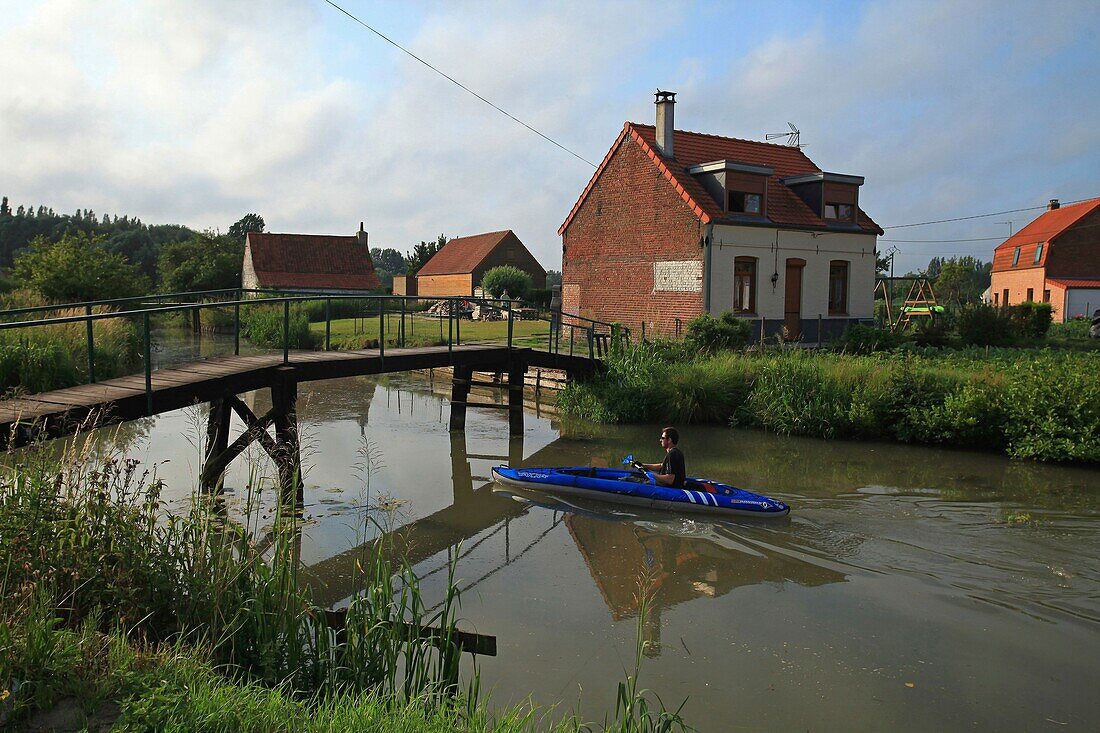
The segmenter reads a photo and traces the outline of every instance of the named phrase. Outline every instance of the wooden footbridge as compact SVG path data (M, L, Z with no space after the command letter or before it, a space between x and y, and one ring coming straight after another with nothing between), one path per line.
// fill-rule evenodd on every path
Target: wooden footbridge
M440 334L446 319L446 341L417 347L406 343L406 331L434 300L384 296L271 293L238 290L172 294L150 298L103 301L0 312L0 330L81 327L86 335L89 383L0 401L0 440L9 445L25 444L42 435L56 437L108 424L154 415L199 403L210 403L202 484L209 489L219 488L227 465L253 442L258 442L277 465L285 497L300 496L302 490L296 415L297 384L316 380L447 367L452 368L451 430L464 430L467 408L508 409L510 435L523 433L523 385L528 368L556 369L578 377L597 371L613 330L609 325L566 314L554 314L544 335L519 339L514 336L515 307L509 301L478 301L485 310L495 310L506 323L506 336L496 341L462 342L460 314L472 299L445 299L444 315L437 317ZM153 323L174 312L185 311L199 324L202 308L233 312L234 354L157 368L152 363ZM140 319L144 373L96 381L96 326L111 319ZM282 315L282 353L240 355L241 308L266 309ZM346 301L355 301L361 327L376 327L375 349L331 350L332 309ZM325 334L322 351L291 349L291 309L316 301L324 302ZM472 402L469 398L476 371L507 374L508 404ZM264 388L271 390L271 410L257 417L238 395ZM243 421L247 429L230 444L229 431L232 412ZM51 315L77 312L81 315Z

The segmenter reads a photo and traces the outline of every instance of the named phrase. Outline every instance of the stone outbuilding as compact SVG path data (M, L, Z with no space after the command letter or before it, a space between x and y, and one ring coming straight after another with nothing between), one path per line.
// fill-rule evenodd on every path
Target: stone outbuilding
M359 233L349 236L267 233L251 232L247 233L242 269L242 287L248 289L271 289L342 293L354 293L379 289L380 285L369 251L367 233L360 225Z

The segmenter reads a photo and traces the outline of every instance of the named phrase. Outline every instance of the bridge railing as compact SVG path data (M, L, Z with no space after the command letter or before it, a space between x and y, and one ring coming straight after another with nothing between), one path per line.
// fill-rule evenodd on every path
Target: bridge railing
M96 383L103 372L120 377L118 362L142 362L147 395L151 396L151 373L169 364L162 355L155 366L153 360L159 332L174 319L187 325L187 315L191 316L190 330L201 340L211 333L224 353L229 351L228 336L232 336L232 354L240 355L245 324L251 323L251 337L245 341L252 352L282 350L283 362L288 363L291 349L304 347L291 325L306 317L310 346L327 350L334 348L376 348L384 361L386 348L414 345L445 345L450 349L468 343L502 344L512 348L530 348L597 359L605 355L615 338L629 338L629 332L616 330L616 326L570 314L541 314L517 301L467 297L435 298L357 293L338 294L298 291L232 289L166 294L14 309L0 312L0 349L25 350L10 360L26 359L31 344L66 351L75 362L68 375L56 375L57 384L44 383L32 391L40 391L82 383ZM4 366L0 358L1 391L18 385L19 367ZM108 355L102 347L105 338L124 342L122 359ZM265 312L266 339L257 339L257 312ZM202 360L202 346L185 361ZM128 328L110 328L111 322L128 322Z

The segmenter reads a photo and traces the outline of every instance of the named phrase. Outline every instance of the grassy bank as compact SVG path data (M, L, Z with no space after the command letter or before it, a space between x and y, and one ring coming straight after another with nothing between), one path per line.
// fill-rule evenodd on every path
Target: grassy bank
M379 320L376 315L368 318L335 320L331 322L331 345L337 349L353 349L377 347L379 335ZM449 334L447 320L421 315L405 317L405 342L407 346L446 345ZM508 321L474 321L464 320L456 324L457 331L449 332L456 341L460 337L462 343L480 341L507 342ZM527 345L539 339L545 344L549 327L546 321L514 320L513 325L513 341L518 346ZM402 321L400 315L387 314L385 326L387 345L396 345ZM309 326L314 338L323 344L326 324L322 321Z
M1100 353L1044 350L978 349L955 351L929 349L857 355L796 349L692 356L679 345L666 343L629 346L610 359L608 374L594 381L569 385L558 398L561 412L597 422L696 422L760 428L780 433L836 438L887 440L1003 451L1013 458L1090 463L1100 460Z
M429 613L416 574L391 545L363 558L342 633L337 634L298 577L297 550L301 519L289 509L261 531L260 504L245 496L243 516L235 520L217 501L197 495L186 514L167 514L160 501L163 484L133 460L93 456L88 442L56 461L30 452L8 457L0 479L0 724L17 728L67 709L77 721L108 720L123 730L535 730L580 730L579 722L545 723L529 710L507 710L491 715L481 699L477 667L461 681L458 648L406 630L427 626L452 639L460 601L452 564L441 605ZM624 684L619 714L601 730L639 731L683 729L677 715L649 708L646 694L636 688L637 668ZM385 538L387 521L373 526Z

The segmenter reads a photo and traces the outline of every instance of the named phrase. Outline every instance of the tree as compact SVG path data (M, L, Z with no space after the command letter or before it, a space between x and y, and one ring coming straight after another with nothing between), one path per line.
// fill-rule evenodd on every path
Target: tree
M555 270L548 270L546 274L545 287L548 289L552 289L553 285L561 285L562 272Z
M182 292L240 288L244 242L231 235L217 235L211 232L205 232L185 241L165 243L161 249L158 265L161 282L160 289L164 292Z
M480 284L484 292L488 293L493 298L499 298L506 292L512 299L522 299L532 287L532 279L530 275L516 267L509 265L490 268L483 276Z
M143 294L149 291L149 280L138 274L136 268L121 255L107 250L102 238L81 232L63 235L58 242L52 243L44 237L37 237L29 248L19 253L15 260L14 274L19 283L52 302L71 302L120 298Z
M934 258L938 275L935 281L935 292L939 301L956 305L977 302L990 282L991 263L985 263L976 257L965 256L942 259Z
M261 215L253 213L249 213L229 227L228 236L241 242L244 243L247 233L252 232L262 233L266 227L265 222Z
M413 251L407 254L405 259L406 263L406 275L414 275L447 243L448 238L441 234L434 242L428 242L422 241L414 247Z
M9 204L7 196L3 196L2 201L0 204L0 217L9 217L13 214Z

